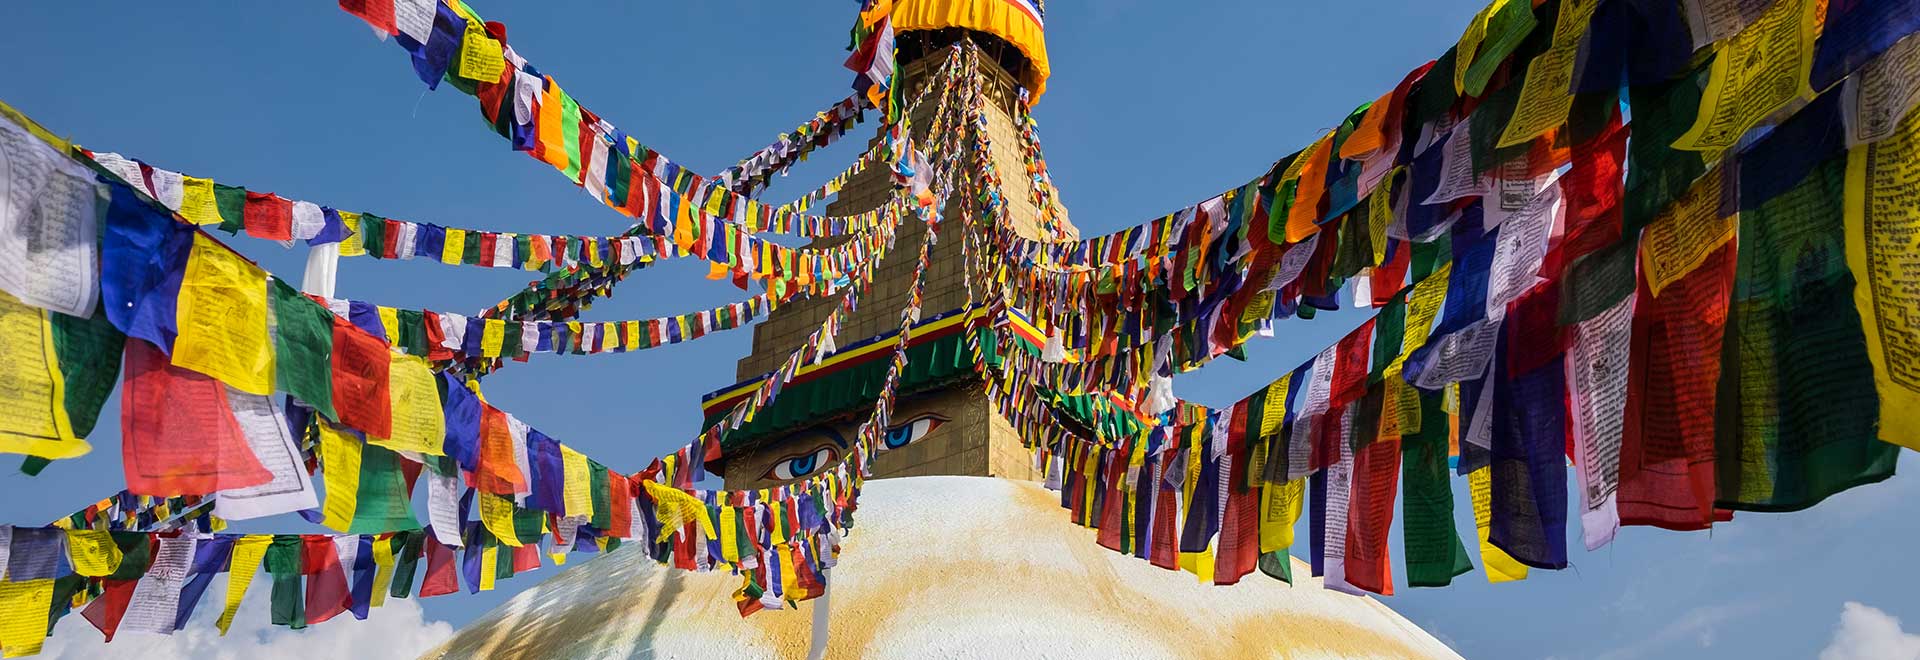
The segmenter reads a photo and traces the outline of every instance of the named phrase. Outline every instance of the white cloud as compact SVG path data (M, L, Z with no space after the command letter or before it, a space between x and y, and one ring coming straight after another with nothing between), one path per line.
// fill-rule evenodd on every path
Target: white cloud
M49 659L148 660L297 660L312 658L347 658L358 659L415 658L449 638L454 630L447 622L426 621L416 600L387 598L383 606L372 610L367 621L356 620L347 612L325 623L299 631L269 624L270 582L263 573L257 576L243 601L227 636L221 637L214 625L225 601L224 579L215 578L186 627L170 636L124 633L109 644L102 644L102 635L76 612L62 619L47 642L40 657Z
M1630 645L1608 651L1596 656L1597 660L1628 660L1645 656L1654 651L1689 642L1697 648L1704 649L1714 646L1719 628L1723 625L1778 604L1763 602L1739 602L1698 607L1688 611L1662 628Z
M1832 641L1820 654L1819 660L1920 660L1920 635L1903 632L1900 620L1878 609L1856 602L1846 602Z

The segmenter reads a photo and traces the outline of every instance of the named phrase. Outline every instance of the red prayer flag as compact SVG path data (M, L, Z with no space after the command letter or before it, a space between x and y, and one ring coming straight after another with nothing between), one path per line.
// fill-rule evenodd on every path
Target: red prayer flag
M516 548L512 548L512 560L514 573L518 573L535 570L541 567L539 544L529 543Z
M388 388L390 359L386 343L336 316L333 320L333 349L331 354L333 402L340 424L368 435L382 438L391 436L391 407Z
M1329 406L1342 406L1356 401L1365 395L1370 367L1369 357L1375 320L1370 319L1340 340L1335 355L1334 373L1331 385Z
M393 0L339 0L338 4L341 9L365 21L372 27L389 35L398 34Z
M483 267L494 267L496 259L496 248L498 235L491 232L482 232L479 238L479 265Z
M428 359L436 361L451 360L454 352L443 345L445 338L443 329L440 324L440 316L432 311L423 311L423 326L428 346Z
M166 356L146 341L127 341L125 352L126 368L121 403L123 462L128 492L144 495L167 496L186 494L208 494L223 490L261 485L272 481L272 475L255 456L229 404L227 385L199 373L170 365Z
M1648 525L1679 531L1706 529L1714 522L1715 476L1715 408L1722 345L1736 261L1732 243L1717 248L1701 265L1654 297L1642 272L1633 316L1628 390L1620 462L1618 508L1621 525Z
M1393 594L1393 587L1388 534L1393 521L1393 513L1400 471L1401 443L1398 438L1380 438L1356 452L1349 503L1348 518L1349 523L1344 551L1345 580L1352 586L1376 594L1389 596Z
M1563 236L1551 247L1540 272L1550 279L1557 279L1575 259L1620 240L1622 227L1623 165L1629 132L1622 123L1619 113L1615 110L1603 134L1572 147L1572 166L1560 180L1565 203Z
M105 636L104 642L111 642L130 603L131 597L138 580L103 580L104 593L87 606L82 612L82 616Z
M246 192L246 203L243 208L243 225L248 235L257 238L272 240L292 240L291 225L292 202L271 193Z
M1261 490L1246 487L1250 456L1247 452L1229 448L1233 458L1226 505L1221 525L1214 577L1215 585L1232 585L1257 568L1260 556L1259 521ZM1245 402L1236 409L1236 427L1241 427L1245 418ZM1244 438L1244 433L1237 433L1233 437ZM1243 438L1233 441L1244 445Z
M419 594L423 598L455 593L459 589L453 551L450 547L442 544L430 536L424 543L424 552L428 561L427 571L420 587Z
M611 536L624 539L631 538L633 492L631 484L625 476L609 470L609 502L612 509L609 522L610 530L605 531Z
M302 536L303 549L301 573L307 576L304 609L307 624L311 625L326 621L349 609L351 602L351 593L344 569L340 563L333 537L318 535Z

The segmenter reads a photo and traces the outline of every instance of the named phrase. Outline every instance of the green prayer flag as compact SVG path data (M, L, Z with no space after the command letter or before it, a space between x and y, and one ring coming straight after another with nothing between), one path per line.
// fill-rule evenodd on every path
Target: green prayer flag
M569 179L577 183L581 181L581 159L582 137L580 127L582 119L580 107L575 99L564 91L556 89L562 101L561 123L563 146L568 158L568 164L564 172Z
M240 187L228 186L217 183L213 184L216 208L221 220L219 229L233 235L244 229L244 211L247 189Z
M111 531L110 536L122 555L121 563L115 570L104 578L110 580L137 580L145 575L152 561L151 550L151 538L149 534L141 532Z
M397 314L399 336L395 344L405 350L409 355L424 356L428 353L429 347L425 327L425 314L418 310L398 309Z
M593 461L588 460L589 468L591 495L594 512L590 524L597 530L604 532L611 527L612 506L610 492L610 476L606 467Z
M1505 149L1497 149L1497 144L1517 108L1522 85L1515 83L1506 85L1485 95L1468 118L1469 130L1469 148L1473 173L1477 175L1486 173L1503 164L1511 162L1525 163L1531 147L1531 142L1514 145Z
M483 233L475 232L469 234L463 242L460 263L466 265L477 265L481 263L481 247Z
M537 543L542 537L546 516L545 512L520 507L515 505L512 514L515 535L521 543Z
M508 547L503 544L499 544L494 570L494 576L496 580L508 579L515 575L514 558L514 548ZM498 544L496 540L489 544Z
M413 591L412 587L427 534L422 531L403 531L395 534L386 541L375 540L375 542L391 542L394 550L395 564L388 595L395 598L409 598Z
M1445 115L1450 112L1457 99L1456 92L1451 83L1457 68L1458 58L1457 47L1453 47L1441 56L1421 81L1411 87L1406 103L1407 111L1403 119L1402 135L1417 136L1421 126Z
M1464 91L1471 96L1481 96L1487 85L1506 59L1531 35L1540 24L1535 16L1533 2L1509 2L1487 19L1485 37L1464 75ZM1552 32L1550 25L1546 32Z
M112 392L117 381L125 338L105 317L104 306L97 306L94 315L86 320L55 312L49 314L53 331L56 352L64 380L65 407L75 436L85 439L94 428L103 405Z
M1292 560L1288 550L1277 550L1273 552L1262 554L1258 562L1258 568L1264 574L1272 578L1292 585L1293 581L1291 566Z
M1454 577L1471 570L1472 565L1456 528L1453 495L1448 466L1449 424L1447 412L1443 409L1444 392L1420 392L1422 422L1421 432L1402 436L1402 482L1403 552L1409 587L1439 587L1449 585Z
M505 323L502 345L501 356L509 359L519 356L522 351L522 339L525 325L521 322L513 321Z
M368 444L362 446L355 510L348 530L349 534L367 534L418 529L419 525L413 513L405 476L401 467L399 454L386 448Z
M376 258L385 258L385 242L386 218L367 213L361 215L360 228L364 248L369 256Z
M1631 236L1652 222L1664 208L1691 188L1693 181L1706 172L1702 153L1673 149L1672 144L1695 124L1710 68L1710 59L1690 73L1667 83L1630 89L1632 133L1627 152L1625 195L1623 199L1624 233Z
M1601 314L1629 296L1634 295L1637 285L1636 267L1638 250L1637 231L1611 245L1581 256L1571 263L1560 283L1561 291L1558 325L1568 326L1585 321Z
M270 296L276 323L274 336L276 377L281 389L329 419L338 419L332 402L331 361L333 315L327 308L297 292L287 283L276 278L271 280Z
M271 606L271 623L298 629L306 627L301 573L303 549L303 542L300 536L295 534L275 535L264 554L263 566L272 577Z
M1794 511L1810 507L1839 491L1892 477L1900 447L1878 440L1879 403L1859 312L1851 303L1855 282L1846 260L1843 208L1846 157L1842 155L1816 166L1800 184L1740 215L1734 298L1728 314L1716 408L1716 506L1733 510Z
M1395 296L1376 316L1374 342L1371 352L1372 363L1368 378L1369 385L1383 382L1387 367L1399 354L1403 344L1407 311L1404 294Z

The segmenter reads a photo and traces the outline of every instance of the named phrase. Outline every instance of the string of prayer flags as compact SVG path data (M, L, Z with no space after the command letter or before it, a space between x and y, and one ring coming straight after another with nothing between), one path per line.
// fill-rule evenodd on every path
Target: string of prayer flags
M394 42L408 52L420 79L434 89L443 78L480 101L483 116L513 147L549 164L603 203L627 214L624 201L611 198L612 191L633 189L623 180L606 180L622 173L650 180L649 188L662 194L656 205L662 208L676 207L705 218L756 219L761 227L813 236L829 235L827 227L851 227L855 222L803 215L785 207L770 207L732 190L719 179L700 176L642 144L568 96L553 77L541 75L505 41L505 25L483 22L463 3L432 0L436 14L428 39L396 38ZM382 12L345 8L381 32L387 32ZM877 86L882 96L867 95L871 105L881 107L894 86ZM886 106L897 110L899 95L895 92ZM386 0L367 0L374 5Z

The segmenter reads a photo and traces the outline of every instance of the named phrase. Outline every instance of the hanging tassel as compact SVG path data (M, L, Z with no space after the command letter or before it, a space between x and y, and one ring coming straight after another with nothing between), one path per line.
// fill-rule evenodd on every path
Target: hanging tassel
M1061 335L1057 329L1052 329L1042 350L1041 358L1044 362L1053 363L1059 363L1064 362L1066 353Z
M1155 374L1150 380L1147 402L1148 411L1155 416L1161 415L1175 408L1179 400L1173 394L1173 379L1169 376Z
M832 332L822 333L822 337L818 345L816 353L812 362L814 365L818 365L824 358L833 353L837 352L837 346Z

